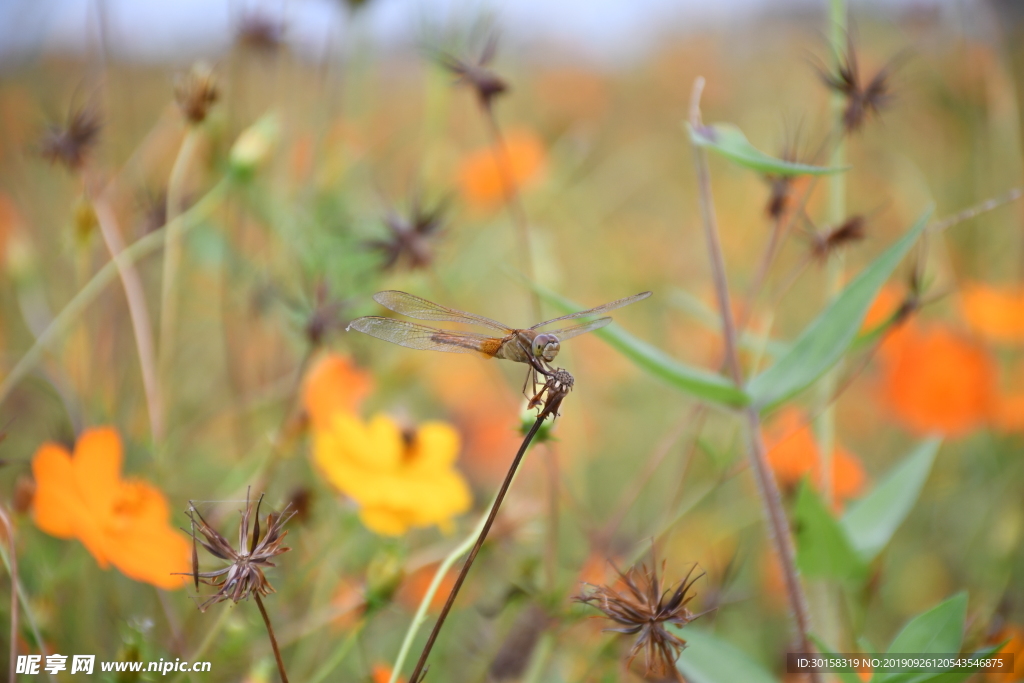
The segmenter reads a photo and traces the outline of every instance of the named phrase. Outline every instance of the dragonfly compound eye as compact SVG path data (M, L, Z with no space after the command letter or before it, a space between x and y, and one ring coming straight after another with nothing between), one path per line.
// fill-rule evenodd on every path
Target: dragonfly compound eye
M548 362L553 361L560 349L560 343L557 337L551 334L539 334L534 341L534 355Z

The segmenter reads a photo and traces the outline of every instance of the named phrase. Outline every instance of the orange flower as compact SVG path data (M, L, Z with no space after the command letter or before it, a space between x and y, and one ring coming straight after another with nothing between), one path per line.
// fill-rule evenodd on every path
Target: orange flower
M35 522L42 531L58 538L78 538L103 569L113 565L130 578L168 590L182 587L185 578L173 573L190 571L190 546L186 539L168 525L169 511L165 498L158 489L141 481L121 479L123 452L120 436L112 427L88 429L78 438L73 457L60 445L45 442L37 451L31 463L37 486L33 504Z
M1014 662L1013 664L1015 673L987 673L984 680L996 683L1009 683L1020 680L1021 663L1024 659L1024 627L1012 624L1001 629L990 642L997 643L1007 640L1006 645L996 654L1007 655L1013 655Z
M982 347L962 337L949 328L935 325L925 328L918 326L912 328L900 350L887 359L882 378L881 396L897 419L913 431L920 433L939 433L951 436L964 434L977 426L989 415L995 394L997 371L990 354Z
M519 190L539 177L546 163L546 154L542 141L532 132L525 130L517 130L506 133L504 155L501 149L493 146L480 149L466 155L462 161L458 170L459 184L463 195L468 203L480 208L492 208L505 200L507 180ZM507 168L503 169L499 164L507 160Z
M992 342L1008 344L1017 344L1024 343L1024 288L999 288L980 283L967 285L963 290L961 300L965 319L972 329L981 336Z
M424 598L429 587L439 567L438 562L420 567L407 576L399 588L396 597L397 602L411 612L415 611ZM444 605L457 577L458 572L453 569L448 571L442 579L437 590L432 598L429 609L434 612L439 612Z
M369 374L356 367L348 358L337 354L327 354L308 372L303 391L303 403L315 428L327 428L331 422L331 416L338 412L354 413L362 400L372 389L372 379Z
M389 683L392 675L392 669L390 666L382 664L377 664L373 666L372 673L372 683ZM400 683L404 683L404 679L400 677L396 680Z
M805 415L797 408L786 408L780 413L764 436L766 444L768 461L778 481L785 486L793 486L809 474L813 485L818 486L820 482L820 461L818 445ZM861 493L866 481L866 476L860 461L843 447L836 445L833 456L832 466L833 492L837 501L852 499Z

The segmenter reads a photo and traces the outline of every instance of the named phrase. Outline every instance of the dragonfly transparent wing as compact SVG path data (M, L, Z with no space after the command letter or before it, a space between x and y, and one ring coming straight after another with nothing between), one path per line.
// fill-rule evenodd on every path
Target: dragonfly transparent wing
M612 322L612 318L608 317L604 317L592 321L571 326L548 332L548 334L552 334L556 336L560 342L602 328Z
M388 290L374 294L373 299L390 310L406 316L420 320L456 322L483 326L501 332L505 335L511 333L512 329L494 320L481 316L445 307L422 298L403 292L395 290Z
M347 326L346 330L356 330L382 340L412 349L457 353L465 353L478 352L492 357L500 347L503 340L479 334L458 332L438 329L397 319L370 316L356 319Z
M653 292L647 291L604 304L594 308L566 315L540 323L530 328L532 330L540 328L555 322L583 317L587 317L602 314L650 297Z

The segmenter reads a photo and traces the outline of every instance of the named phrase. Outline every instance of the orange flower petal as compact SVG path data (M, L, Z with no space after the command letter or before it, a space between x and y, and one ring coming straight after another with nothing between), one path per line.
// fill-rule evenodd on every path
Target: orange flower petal
M1014 344L1024 343L1024 288L999 288L980 283L965 286L962 292L961 301L965 319L974 331L988 340L999 343Z
M166 590L180 589L187 584L189 576L176 575L191 572L191 545L185 537L165 524L148 523L144 520L136 520L131 526L112 537L110 562L125 575L137 581L148 583Z
M95 515L109 508L120 487L120 478L123 456L123 450L120 437L113 428L103 427L84 430L77 441L72 461L78 490L83 500Z
M307 374L303 391L303 403L315 428L325 428L330 424L331 416L338 412L352 413L356 411L361 401L372 390L372 380L370 375L356 367L348 358L337 354L330 354L323 357Z
M458 174L462 194L469 204L485 208L496 206L504 200L506 192L506 184L510 182L515 188L521 188L538 177L546 163L546 153L542 141L534 133L524 130L514 130L505 135L505 148L489 147L477 150L467 155L461 163ZM504 162L508 165L503 168L500 164Z
M882 397L894 416L911 430L922 434L940 433L952 436L963 434L978 426L989 414L995 397L997 371L993 360L986 349L941 325L918 329L909 337L900 352L887 360L882 380Z
M389 666L381 664L376 664L372 670L372 679L373 683L389 683L392 675L392 668ZM399 683L404 683L404 679L400 677L396 679Z
M37 488L33 501L33 512L36 525L46 533L59 538L70 538L74 536L74 518L85 513L74 485L74 476L70 456L63 447L52 443L44 443L37 451L32 461L32 469Z

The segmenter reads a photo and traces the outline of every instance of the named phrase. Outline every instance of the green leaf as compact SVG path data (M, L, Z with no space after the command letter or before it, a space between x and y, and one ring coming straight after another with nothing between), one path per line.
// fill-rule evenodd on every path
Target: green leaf
M805 576L844 580L855 580L864 577L866 568L851 544L838 520L832 515L806 480L800 488L794 510L795 534L797 549L797 565Z
M768 408L792 396L810 385L838 362L856 337L866 313L881 288L913 245L926 226L931 213L928 209L908 232L864 269L825 309L801 334L791 346L788 352L748 383L747 392L755 404L762 408Z
M738 681L745 683L778 683L775 678L744 653L731 644L709 633L695 629L678 629L677 632L687 641L688 645L677 662L677 667L690 683L734 683Z
M683 391L705 400L733 407L741 407L749 403L749 397L730 380L721 375L680 362L659 349L633 336L618 326L613 324L594 333L644 370ZM544 300L566 313L582 310L581 306L539 285L531 284Z
M825 167L785 161L766 154L755 148L747 139L743 132L735 124L719 123L695 128L687 124L691 140L696 145L713 150L740 165L763 174L788 176L805 175L822 175L843 172L851 167Z
M841 524L852 545L865 562L871 562L882 551L915 504L931 470L941 439L935 438L923 442L898 465L892 468L883 480L879 482L867 496L851 505L841 520Z
M927 611L911 619L893 641L888 650L889 654L951 654L958 653L962 642L967 603L967 593L961 592ZM894 683L898 681L916 681L936 674L880 673L872 678L872 683Z

